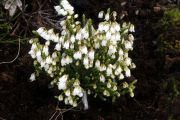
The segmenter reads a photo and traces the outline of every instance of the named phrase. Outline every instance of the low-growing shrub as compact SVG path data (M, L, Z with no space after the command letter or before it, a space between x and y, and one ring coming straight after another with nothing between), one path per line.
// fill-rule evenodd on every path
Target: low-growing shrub
M32 81L35 80L35 76L38 76L41 71L43 71L49 75L53 79L51 83L52 86L57 86L61 93L57 97L59 100L71 105L76 106L79 100L82 99L83 102L86 109L88 108L87 99L87 95L91 94L95 96L98 96L104 99L111 97L114 99L121 96L121 94L130 93L131 98L135 95L133 94L135 80L131 80L127 81L123 79L126 77L130 77L131 73L130 69L135 68L135 64L133 63L131 58L129 57L128 52L133 49L134 36L130 33L134 32L134 25L127 23L120 24L116 22L117 12L111 12L109 8L106 13L102 11L100 12L98 17L104 21L100 22L97 29L93 27L91 19L86 19L84 15L81 22L77 20L78 14L74 14L74 8L70 5L68 1L62 0L60 5L54 7L58 14L65 17L60 23L62 27L61 33L55 33L52 28L48 30L42 27L35 31L45 40L45 44L43 44L36 38L30 40L31 48L29 53L34 60L34 65L36 69L35 73L32 74L30 78Z

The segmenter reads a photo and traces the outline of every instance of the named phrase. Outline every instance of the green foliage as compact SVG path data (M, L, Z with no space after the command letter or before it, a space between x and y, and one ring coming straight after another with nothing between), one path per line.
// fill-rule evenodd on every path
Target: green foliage
M174 9L169 9L165 11L163 18L158 22L158 26L159 26L162 32L159 36L158 39L158 46L157 50L161 55L170 54L177 56L180 55L180 9L178 8L172 8Z
M166 10L164 14L164 16L160 21L160 25L167 29L169 27L175 27L180 25L180 8L174 8L172 9Z
M163 87L164 91L165 91L171 100L173 100L173 98L178 97L180 94L180 88L179 90L180 84L179 86L178 82L177 78L176 78L172 76L164 83L163 82Z

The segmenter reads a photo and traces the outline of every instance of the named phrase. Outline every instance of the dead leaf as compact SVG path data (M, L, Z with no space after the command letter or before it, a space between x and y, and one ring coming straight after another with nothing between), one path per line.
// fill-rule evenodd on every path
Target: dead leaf
M22 10L22 4L21 0L16 0L16 5L20 8L18 9Z

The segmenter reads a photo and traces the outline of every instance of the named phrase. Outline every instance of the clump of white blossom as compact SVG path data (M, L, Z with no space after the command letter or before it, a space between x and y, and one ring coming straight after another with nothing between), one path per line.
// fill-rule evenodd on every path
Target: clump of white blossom
M34 60L34 65L36 69L35 73L32 74L30 78L33 82L35 79L35 74L38 75L40 71L46 72L52 79L51 86L57 86L61 93L58 97L59 101L64 101L65 104L69 104L73 106L77 106L78 101L82 100L86 109L88 108L87 95L99 96L104 99L111 97L115 99L121 96L122 94L129 93L132 98L134 95L133 91L134 89L134 81L127 81L123 78L131 76L131 69L136 67L132 60L129 56L128 51L133 50L133 46L134 38L131 32L134 32L134 25L130 23L126 23L124 22L121 26L116 20L117 12L111 12L109 8L106 13L101 11L98 16L103 22L100 22L97 29L93 27L91 18L87 20L83 15L83 22L77 21L78 15L74 13L74 9L67 0L62 0L60 5L54 7L58 14L63 16L66 18L60 22L62 29L61 33L56 33L51 29L47 30L46 28L42 27L37 30L37 33L45 40L44 44L40 43L37 38L30 40L31 48L29 53Z

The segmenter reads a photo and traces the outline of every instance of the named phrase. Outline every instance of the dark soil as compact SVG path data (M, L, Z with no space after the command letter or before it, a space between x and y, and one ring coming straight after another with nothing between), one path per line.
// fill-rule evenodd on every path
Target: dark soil
M130 21L136 26L134 50L131 55L137 67L133 71L133 76L138 80L135 91L135 97L131 98L128 96L123 96L113 104L109 101L105 102L94 98L90 96L89 99L90 110L84 111L81 107L65 112L63 115L64 120L180 120L180 96L178 96L178 90L180 86L180 63L178 59L178 56L166 54L160 55L156 52L158 46L156 42L161 31L157 24L163 15L164 8L174 5L173 3L168 3L164 1L154 1L140 0L128 2L128 4L122 7L118 7L119 5L118 1L114 0L101 1L89 0L83 2L83 0L77 0L78 2L72 0L72 4L76 7L76 11L81 14L84 13L89 17L93 18L95 22L98 22L96 15L98 11L110 7L120 13L127 13L129 16L125 16L125 20ZM37 81L31 82L30 83L29 78L34 69L33 66L33 61L28 54L30 47L28 44L21 44L21 49L20 54L14 62L9 64L0 64L0 120L49 120L52 116L52 120L62 120L61 111L56 107L65 108L65 106L57 103L59 102L54 97L56 94L56 88L48 88L49 81L48 77L41 75ZM0 44L0 62L5 61L10 61L15 58L18 50L18 44ZM43 24L45 27L48 23L46 22L42 22L36 25L30 24L30 31L33 27L35 29ZM136 10L140 10L137 16L135 13ZM57 23L53 23L47 27L51 27ZM37 20L34 15L33 23ZM59 31L59 26L55 28ZM18 35L19 31L15 34Z

